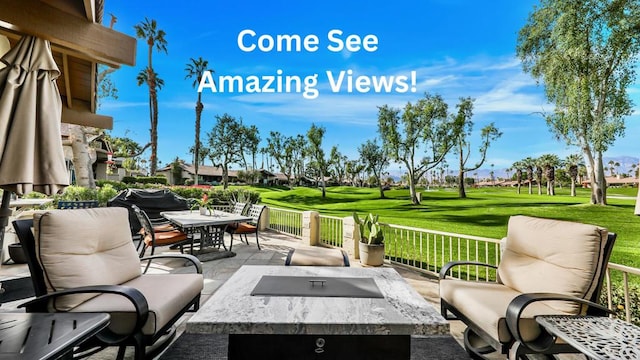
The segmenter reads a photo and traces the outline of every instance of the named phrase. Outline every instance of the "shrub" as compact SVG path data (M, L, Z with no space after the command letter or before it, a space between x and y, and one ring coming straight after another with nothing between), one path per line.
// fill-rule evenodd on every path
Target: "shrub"
M122 182L126 184L154 184L167 185L168 182L165 176L160 175L158 176L142 176L138 177L128 176L123 177Z
M93 200L98 200L98 194L96 189L92 189L74 185L71 185L66 188L62 194L58 195L56 200L76 201Z
M115 190L119 192L120 191L125 190L130 187L128 186L124 182L109 180L97 180L96 183L97 187L101 188L108 184L112 186Z
M192 179L185 179L184 181L184 185L189 186L193 185L194 184L194 180Z
M104 184L103 186L99 188L97 195L98 201L100 206L106 206L109 200L117 195L119 191L115 189L112 185L108 184Z
M615 311L618 318L626 321L626 316L624 292L624 285L620 282L613 282L612 287L612 306ZM636 325L640 325L640 286L630 283L629 286L629 297L631 318L630 321ZM603 289L600 298L600 303L607 306L607 294L606 289Z
M201 199L204 193L205 193L203 189L199 188L191 187L179 187L175 186L177 187L171 187L170 190L176 194L187 199Z

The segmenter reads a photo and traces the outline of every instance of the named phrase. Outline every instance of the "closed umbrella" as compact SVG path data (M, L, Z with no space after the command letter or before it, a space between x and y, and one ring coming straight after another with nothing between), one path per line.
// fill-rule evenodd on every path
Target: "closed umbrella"
M60 72L53 58L49 42L35 37L25 36L0 59L7 66L0 70L0 188L4 189L0 211L0 247L9 214L8 210L11 191L20 195L33 191L37 191L50 195L58 192L68 185L68 180L61 141L60 126L62 106L56 80Z

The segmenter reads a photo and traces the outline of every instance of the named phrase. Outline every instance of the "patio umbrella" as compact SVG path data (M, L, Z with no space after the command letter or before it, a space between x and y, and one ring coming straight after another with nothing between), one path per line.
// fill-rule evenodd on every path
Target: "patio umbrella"
M37 191L50 195L58 192L68 185L68 180L61 141L60 126L62 105L60 96L55 79L61 74L53 58L49 42L35 37L25 36L0 59L7 66L0 70L0 188L4 189L0 211L0 247L4 236L4 228L10 215L9 206L11 192L22 195L32 191Z

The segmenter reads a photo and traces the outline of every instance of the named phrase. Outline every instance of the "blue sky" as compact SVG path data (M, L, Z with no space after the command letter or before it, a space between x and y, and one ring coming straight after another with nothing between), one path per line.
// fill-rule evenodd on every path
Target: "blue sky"
M190 58L204 57L218 76L274 76L279 69L285 75L304 77L318 73L318 98L306 100L301 93L220 93L203 92L202 141L215 123L214 116L227 113L259 128L264 140L272 130L288 135L305 134L313 122L326 128L324 147L327 153L333 145L350 158L357 158L357 146L377 136L377 107L385 104L401 107L422 97L425 92L442 94L452 113L459 97L475 97L474 120L476 132L492 121L504 134L489 150L486 168L493 163L496 169L506 168L519 159L553 153L564 156L577 151L554 138L537 112L553 109L545 100L542 90L529 75L523 73L515 54L517 34L537 0L519 0L465 1L461 0L365 1L328 1L318 2L283 1L185 1L128 2L111 0L106 2L104 23L108 25L110 12L117 17L116 30L134 36L133 26L146 18L155 19L167 35L168 53L153 53L153 66L166 85L159 93L159 158L164 165L177 157L190 160L188 149L193 144L196 92L184 69ZM99 112L115 117L113 135L130 137L142 144L149 140L148 89L136 84L136 74L147 65L147 45L138 39L137 62L134 67L124 66L111 76L119 91L119 99L103 99ZM416 74L415 91L392 91L387 93L332 91L326 72L330 71L334 76L351 69L355 76L409 76L413 70ZM255 31L257 37L243 39L246 45L255 44L260 35L317 35L319 44L316 52L241 51L237 42L238 34L247 28ZM636 111L627 121L626 136L618 140L604 157L640 156L634 139L640 131L640 86L636 85L630 91ZM328 39L328 32L335 29L343 30L342 42L351 34L377 36L378 42L376 51L328 51L327 46L339 44ZM401 172L399 166L393 165L390 172Z

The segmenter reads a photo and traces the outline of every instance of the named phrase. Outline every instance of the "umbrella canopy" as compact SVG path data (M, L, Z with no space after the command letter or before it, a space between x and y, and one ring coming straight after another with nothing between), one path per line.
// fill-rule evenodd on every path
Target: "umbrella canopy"
M56 80L60 72L52 56L49 42L35 37L25 36L0 60L8 66L0 70L0 188L22 195L32 191L37 191L50 195L58 192L68 185L68 181L60 132L62 104Z

